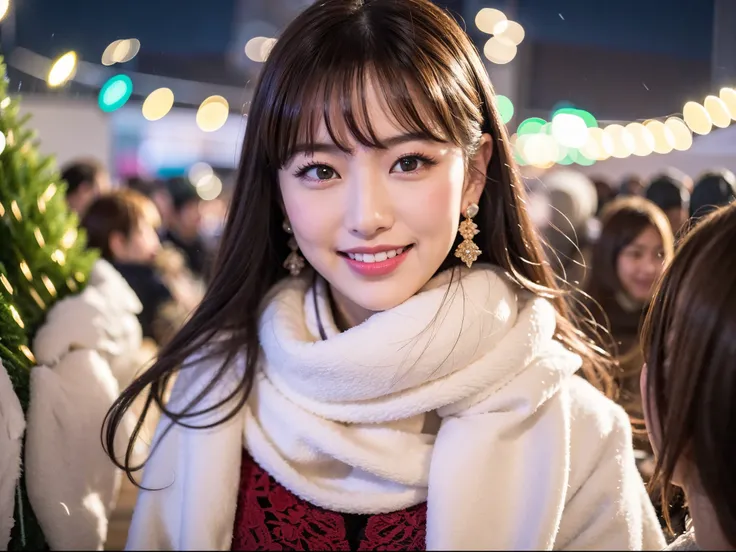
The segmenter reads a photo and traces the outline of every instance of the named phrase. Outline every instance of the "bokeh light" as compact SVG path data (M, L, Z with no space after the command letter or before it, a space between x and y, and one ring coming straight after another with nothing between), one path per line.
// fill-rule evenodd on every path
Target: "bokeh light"
M100 91L98 101L101 110L105 112L112 112L122 107L126 104L133 92L133 84L130 78L126 75L116 75L111 78L105 83Z
M709 115L714 126L721 128L725 128L729 126L731 122L731 114L726 104L717 96L710 95L705 98L704 106Z
M514 113L514 108L513 104L509 98L504 95L496 95L496 105L502 120L504 124L508 124L512 120Z
M719 97L724 103L728 109L731 117L736 122L736 91L732 88L722 88L719 93Z
M101 59L101 63L106 66L110 66L116 63L125 63L133 59L138 53L140 49L140 41L137 39L121 39L113 42L107 46L102 55Z
M476 14L475 23L479 30L487 34L494 34L494 31L499 24L507 20L506 15L499 10L491 8L483 8Z
M214 174L212 174L201 179L196 187L197 193L202 200L208 201L216 199L221 194L223 186L222 182L218 176Z
M675 139L671 130L662 122L658 120L648 120L644 124L654 138L654 144L653 151L659 154L668 154L674 149Z
M510 41L518 46L525 39L525 31L521 24L515 21L509 20L505 20L496 24L493 33L496 36L500 36Z
M173 106L174 102L174 94L172 90L168 88L160 88L151 92L142 105L142 113L145 118L150 121L156 121L161 119L169 113Z
M547 122L543 119L534 117L523 120L519 125L517 129L517 134L520 136L539 133Z
M77 54L72 51L63 55L53 63L47 78L47 82L50 87L58 87L64 84L74 76L77 66Z
M681 151L686 151L692 146L693 142L692 134L690 130L683 120L677 117L670 117L664 123L667 128L672 134L674 141L674 149Z
M261 63L265 62L271 50L276 42L277 39L259 36L251 39L245 44L245 53L247 57L253 61Z
M609 138L613 147L612 148L611 157L624 158L631 156L634 152L635 146L635 139L628 130L621 125L617 124L613 124L606 127L603 131Z
M603 129L596 127L588 128L588 140L579 151L585 158L600 161L608 159L613 151L613 143L608 135L603 132Z
M483 50L485 57L495 64L506 64L512 61L515 57L517 53L517 46L510 40L502 36L493 36L486 42Z
M653 153L655 145L655 138L649 129L642 124L637 122L633 122L626 125L626 129L634 139L634 147L633 154L642 157L647 156Z
M553 118L551 125L551 133L554 138L559 144L568 148L579 148L585 145L588 139L588 128L584 120L575 113L563 112L558 112Z
M221 96L211 96L203 101L198 110L196 116L196 121L199 128L205 132L213 132L219 130L226 122L229 115L229 105L226 99Z
M198 187L204 180L204 179L208 178L214 174L213 168L209 164L202 162L198 162L191 166L188 172L188 177L193 186Z
M0 21L1 21L5 18L8 13L10 5L10 0L0 0Z
M683 118L688 127L695 133L702 135L707 135L712 129L713 124L710 115L704 106L693 101L688 101L683 108Z

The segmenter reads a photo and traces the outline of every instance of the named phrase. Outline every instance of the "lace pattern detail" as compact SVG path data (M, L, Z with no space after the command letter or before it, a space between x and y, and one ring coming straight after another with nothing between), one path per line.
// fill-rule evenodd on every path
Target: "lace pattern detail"
M346 516L315 506L296 496L277 482L251 458L248 452L243 453L240 488L231 550L321 550L350 551L350 542L357 543L357 550L424 550L426 538L426 502L404 510L384 514L353 516L354 523L348 524L352 533L348 534Z

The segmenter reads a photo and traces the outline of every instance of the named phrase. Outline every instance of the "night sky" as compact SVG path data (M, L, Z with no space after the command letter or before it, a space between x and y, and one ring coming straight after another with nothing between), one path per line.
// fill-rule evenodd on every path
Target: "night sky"
M174 54L226 52L231 39L234 0L132 0L113 2L102 2L98 0L17 0L17 43L48 56L53 56L70 49L75 49L88 59L97 58L108 43L117 38L137 37L144 47L157 52ZM518 8L517 18L527 30L527 36L535 41L587 44L620 50L658 52L693 58L706 59L710 56L712 39L713 0L516 0ZM503 6L505 0L489 0L488 5ZM459 0L446 0L456 5Z

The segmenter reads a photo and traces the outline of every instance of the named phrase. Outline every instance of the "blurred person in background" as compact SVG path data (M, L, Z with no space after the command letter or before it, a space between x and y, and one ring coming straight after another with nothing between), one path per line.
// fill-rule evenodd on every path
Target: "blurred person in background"
M616 196L616 191L608 179L601 176L596 176L591 179L595 187L598 200L597 203L596 215L600 214L605 206L613 200Z
M80 159L67 164L62 168L61 177L67 184L66 197L69 207L77 213L81 219L90 204L101 194L111 189L109 174L100 162L90 159Z
M175 297L158 272L154 263L160 251L160 242L156 229L160 223L159 213L152 201L142 194L132 189L122 189L99 197L88 209L81 226L87 231L89 246L100 250L102 257L110 262L125 279L141 301L143 308L138 317L145 337L153 340L157 344L161 346L183 323L189 310L176 307Z
M161 220L161 224L159 228L159 236L165 235L172 217L173 209L173 202L170 194L164 182L160 180L137 176L126 179L126 186L141 193L150 199L157 206Z
M720 207L727 205L736 199L736 178L732 172L726 169L711 171L705 173L698 178L694 186L690 201L690 210L689 212L692 223Z
M193 185L185 178L178 177L167 180L166 185L172 200L173 209L167 230L164 235L164 241L171 243L183 254L188 268L194 275L203 280L207 280L211 258L211 251L201 233L202 217L200 208L202 201Z
M638 197L623 197L606 206L601 216L601 234L592 249L590 273L585 288L588 297L585 305L599 325L598 331L590 336L619 361L620 403L634 420L643 421L638 383L642 362L639 338L639 328L653 293L655 283L661 274L665 264L673 256L674 238L667 218L662 210L648 200ZM634 446L644 451L649 449L648 438L642 433L634 436ZM605 334L610 327L610 335Z
M671 169L653 177L646 189L644 196L658 206L667 216L674 234L678 235L687 223L689 217L690 195L689 189L691 185L687 182L691 180L688 176L673 169Z
M588 263L587 259L589 246L595 239L597 232L597 222L594 218L598 204L595 186L588 177L577 171L566 169L558 169L545 174L541 180L549 201L548 220L542 224L541 230L548 248L548 255L552 266L558 276L574 286L580 286L586 277Z
M624 196L643 196L645 185L643 180L639 175L628 175L622 178L617 195Z
M642 341L646 365L642 371L641 389L648 432L657 457L652 487L661 489L661 504L670 504L675 485L684 489L693 527L670 546L669 550L736 550L736 410L733 405L736 391L736 269L736 205L730 205L705 218L684 238L653 299L643 328Z

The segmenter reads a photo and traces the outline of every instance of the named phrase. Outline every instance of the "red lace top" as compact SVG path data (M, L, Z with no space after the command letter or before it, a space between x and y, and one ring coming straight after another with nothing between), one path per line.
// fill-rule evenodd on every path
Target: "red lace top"
M243 456L240 488L231 550L387 550L425 550L426 522L426 502L401 511L375 515L341 514L315 506L299 498L278 483L249 456L245 451Z

